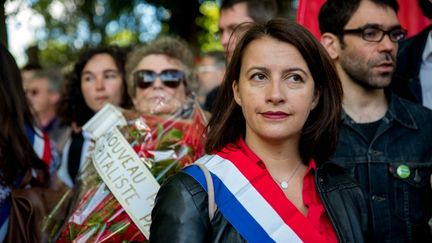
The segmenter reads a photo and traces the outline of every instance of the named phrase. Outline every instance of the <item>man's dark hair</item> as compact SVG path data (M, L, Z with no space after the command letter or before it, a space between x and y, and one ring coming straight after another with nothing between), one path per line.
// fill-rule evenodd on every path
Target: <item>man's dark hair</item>
M336 35L340 35L348 22L359 7L360 3L365 0L327 0L323 5L320 10L318 18L320 31L322 33L328 32ZM396 0L366 0L376 4L380 6L392 8L397 14L399 6Z
M22 66L21 71L28 71L37 70L41 70L43 69L41 65L36 63L30 63L26 64L23 68Z
M60 92L61 89L63 84L64 78L63 74L57 70L53 69L43 69L39 70L36 70L33 75L31 79L46 79L48 80L49 90L52 91L56 92Z
M247 8L248 16L254 20L252 21L263 24L272 19L276 17L278 10L277 2L274 0L226 0L222 1L220 9L221 11L227 9L232 8L235 4L245 3Z
M428 18L428 19L432 19L432 3L428 0L418 0L418 4L424 16Z

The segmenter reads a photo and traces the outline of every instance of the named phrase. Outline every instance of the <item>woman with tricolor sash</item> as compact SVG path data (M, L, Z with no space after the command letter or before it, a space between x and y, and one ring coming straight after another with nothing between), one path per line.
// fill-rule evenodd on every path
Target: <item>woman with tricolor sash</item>
M305 28L289 20L275 19L264 25L249 23L242 26L247 28L237 45L230 63L216 103L213 115L207 127L206 155L200 158L195 164L203 164L210 172L213 188L207 186L207 179L198 165L188 167L165 182L158 193L152 213L152 222L149 242L364 242L368 240L368 209L361 190L342 168L328 161L335 149L338 138L341 110L342 87L333 65L324 48ZM216 209L213 213L209 206L212 202L209 196L213 191Z

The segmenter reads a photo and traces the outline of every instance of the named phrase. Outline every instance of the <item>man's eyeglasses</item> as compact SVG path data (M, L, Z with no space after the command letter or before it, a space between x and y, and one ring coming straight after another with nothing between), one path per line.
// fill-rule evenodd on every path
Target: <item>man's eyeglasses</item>
M361 34L362 39L366 41L373 42L381 42L386 34L387 34L392 42L397 42L401 41L405 39L407 35L407 31L405 29L401 28L396 28L389 30L383 30L377 27L360 27L362 28L352 29L347 29L343 30L342 34Z
M181 82L185 81L185 73L179 70L171 69L167 69L169 70L164 70L159 73L157 73L151 70L139 70L133 73L133 79L135 86L143 89L150 88L156 80L158 76L163 85L172 88L177 88L181 83Z

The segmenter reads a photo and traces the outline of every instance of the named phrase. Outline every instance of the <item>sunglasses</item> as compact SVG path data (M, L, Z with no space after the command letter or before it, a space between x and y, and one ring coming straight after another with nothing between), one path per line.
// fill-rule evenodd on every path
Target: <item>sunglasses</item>
M177 88L185 79L185 73L179 70L172 69L168 69L158 73L151 70L139 70L133 73L133 78L135 86L144 89L148 88L153 85L157 78L159 77L163 85L170 88Z

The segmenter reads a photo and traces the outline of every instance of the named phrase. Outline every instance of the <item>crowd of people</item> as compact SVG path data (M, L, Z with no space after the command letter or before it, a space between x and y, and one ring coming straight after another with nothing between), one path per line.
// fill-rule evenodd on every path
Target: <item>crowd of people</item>
M305 28L294 21L278 17L276 0L222 0L220 8L219 33L224 52L211 52L194 55L187 43L178 37L166 36L128 50L115 46L99 47L84 51L68 74L29 65L20 70L8 50L0 45L0 241L11 242L18 229L13 210L16 206L16 189L43 188L61 192L77 186L77 181L92 150L92 137L82 127L108 103L125 110L165 117L173 113L189 118L195 103L199 105L209 119L205 131L205 152L197 161L166 180L157 194L151 215L150 242L432 242L432 125L432 24L419 34L407 39L407 32L397 18L399 7L396 0L327 0L321 8L317 20L322 36L318 40ZM424 15L432 20L432 0L417 0ZM45 241L37 233L22 240Z

